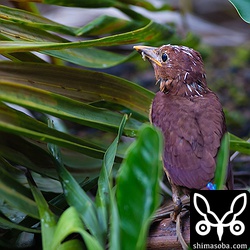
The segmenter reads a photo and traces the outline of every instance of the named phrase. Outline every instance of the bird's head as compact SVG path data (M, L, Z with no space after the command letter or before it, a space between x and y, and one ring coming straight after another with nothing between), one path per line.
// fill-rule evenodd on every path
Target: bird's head
M206 78L202 59L200 54L196 51L190 48L184 46L168 45L164 45L158 48L157 47L141 46L134 46L134 48L142 55L143 59L148 59L153 66L157 83L160 83L160 91L165 93L169 93L174 95L191 96L201 96L207 88L206 82Z

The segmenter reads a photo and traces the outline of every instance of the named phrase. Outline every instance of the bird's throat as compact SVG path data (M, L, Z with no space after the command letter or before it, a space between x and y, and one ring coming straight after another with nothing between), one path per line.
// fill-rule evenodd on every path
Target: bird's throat
M193 97L198 96L202 97L208 90L207 88L202 86L200 83L201 82L195 82L189 83L181 82L176 79L158 79L156 83L157 84L159 84L159 88L161 92L172 95L187 97Z

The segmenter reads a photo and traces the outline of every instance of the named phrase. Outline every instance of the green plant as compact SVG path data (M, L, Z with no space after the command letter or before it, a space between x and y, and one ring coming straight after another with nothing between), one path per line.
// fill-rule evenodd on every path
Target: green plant
M130 6L138 4L151 11L158 10L146 1L129 1L129 5L121 1L63 1L47 0L42 3L88 8L115 7L127 15L129 20L107 16L100 16L83 27L77 28L56 23L39 15L35 5L26 3L22 6L28 9L33 9L33 13L0 5L0 53L11 61L0 61L0 199L1 205L0 222L3 229L0 241L0 246L18 248L21 241L19 236L23 232L30 232L39 238L42 233L43 249L83 249L105 249L107 243L110 249L144 249L150 219L158 204L158 180L160 175L159 158L161 151L161 138L159 133L149 125L144 125L148 120L149 108L154 94L146 89L124 79L100 72L47 63L31 52L38 51L50 57L51 61L60 64L67 62L82 66L100 69L110 67L133 59L135 52L126 55L116 46L129 44L144 43L155 46L177 40L173 29L167 25L158 24L135 12ZM230 149L249 154L250 144L230 134ZM65 123L69 121L86 128L85 137L70 133ZM40 120L19 111L8 104L16 104L43 116ZM131 147L122 139L121 135L129 137L137 137L136 141ZM59 124L47 124L47 119L54 120L60 117ZM116 136L109 147L105 135L110 139ZM120 53L108 51L114 46ZM95 131L102 131L99 137L95 137ZM81 41L72 42L76 38ZM66 40L63 35L70 37ZM78 233L83 239L79 240ZM89 128L94 129L92 134Z
M133 57L135 52L127 56L107 51L105 47L146 41L156 44L164 39L170 38L173 32L170 27L154 23L131 10L128 5L115 1L111 4L132 17L130 21L102 15L82 28L70 27L53 22L36 14L0 5L1 41L0 48L2 55L12 60L1 62L0 95L1 102L0 109L1 200L3 204L0 220L2 226L7 228L3 231L0 243L2 247L17 247L22 242L18 239L21 232L42 233L43 249L67 249L72 247L81 249L83 242L74 239L61 244L71 233L80 233L88 249L103 249L107 243L111 249L120 249L120 239L125 249L127 243L141 247L145 246L145 239L150 218L158 203L158 192L160 141L159 133L149 126L143 128L141 134L122 165L117 180L116 190L113 189L112 178L116 171L112 171L113 165L117 169L125 157L128 145L121 142L121 150L116 150L122 134L126 136L135 137L142 124L148 121L148 108L153 97L153 93L127 80L99 72L49 64L30 52L35 49L28 46L38 46L35 50L55 58L83 66L95 68L107 68L123 62ZM96 141L104 140L91 135L84 139L69 133L62 121L66 120L103 131L111 138L118 132L118 135L108 149L105 141L97 145ZM16 104L30 110L57 117L63 120L57 124L48 127L45 119L39 121L5 104ZM132 210L140 212L140 216L132 217L123 210L126 205L126 197L132 197L136 204L129 204ZM138 219L137 229L131 231L131 235L125 235L124 227L134 224L134 219ZM74 42L60 38L62 34L79 37L83 42ZM98 185L94 203L85 192L92 189ZM112 2L101 1L85 7L101 7ZM56 183L52 185L52 179L59 180L62 184L64 195ZM138 172L145 181L136 184ZM99 36L99 38L84 41L83 37ZM30 228L41 221L41 231L37 228ZM154 151L147 160L139 154L147 155ZM18 209L16 215L10 212L12 208ZM108 108L97 105L100 101L105 104ZM150 4L144 1L145 7L152 8ZM10 220L13 216L19 223ZM55 185L58 192L53 193ZM70 1L70 5L79 4ZM29 4L25 7L35 7ZM100 45L104 48L94 48ZM125 190L128 185L131 190ZM151 140L144 140L150 136ZM129 183L134 179L135 183Z

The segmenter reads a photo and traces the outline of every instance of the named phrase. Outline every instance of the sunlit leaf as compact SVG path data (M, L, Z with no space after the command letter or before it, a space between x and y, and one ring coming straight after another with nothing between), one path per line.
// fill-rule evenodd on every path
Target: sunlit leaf
M70 207L61 216L59 221L54 235L53 242L50 249L54 250L61 249L70 249L68 248L59 248L61 243L66 239L66 237L74 233L79 233L82 237L83 238L88 250L103 250L103 249L95 238L88 233L84 228L83 224L80 219L79 214L80 214L74 207ZM67 243L69 244L67 245L72 247L71 243ZM76 248L71 248L74 249Z
M73 240L69 240L63 243L56 248L56 250L70 250L68 249L80 250L84 249L84 245L83 242L79 241L81 240L75 239L71 239Z

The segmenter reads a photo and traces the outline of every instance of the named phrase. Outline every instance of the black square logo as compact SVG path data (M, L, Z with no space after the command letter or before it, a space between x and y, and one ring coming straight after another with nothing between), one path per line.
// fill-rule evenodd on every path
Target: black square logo
M250 211L250 203L249 192L241 190L199 190L191 193L190 206L190 246L193 250L198 249L248 249L250 246L250 215L248 214Z

